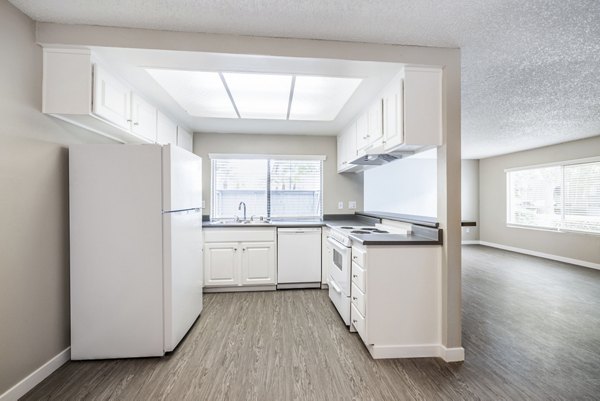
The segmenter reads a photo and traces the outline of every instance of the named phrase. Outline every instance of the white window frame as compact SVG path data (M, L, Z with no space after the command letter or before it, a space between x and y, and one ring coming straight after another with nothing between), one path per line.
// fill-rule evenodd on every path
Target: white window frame
M591 157L564 161L546 163L519 167L505 169L506 193L506 226L510 228L517 228L540 231L546 231L558 233L566 233L597 236L600 236L600 233L578 230L527 225L510 222L511 211L510 208L510 199L511 193L509 173L511 172L559 166L562 167L572 165L600 162L600 156ZM562 184L562 188L564 188L564 173L561 174ZM562 208L562 218L564 221L564 205ZM560 190L562 195L564 201L564 190Z
M215 180L212 161L218 159L226 159L249 160L253 159L268 160L290 160L294 161L309 160L321 161L320 178L320 214L319 218L322 220L324 213L323 185L324 175L324 161L328 158L324 155L286 155L278 154L274 155L270 154L222 154L212 153L208 155L211 162L211 191L210 220L230 220L230 218L223 217L215 218L214 215L214 192ZM267 190L267 214L266 218L271 218L270 203L270 178L270 169L268 169ZM293 220L314 220L316 217L310 217L294 217Z

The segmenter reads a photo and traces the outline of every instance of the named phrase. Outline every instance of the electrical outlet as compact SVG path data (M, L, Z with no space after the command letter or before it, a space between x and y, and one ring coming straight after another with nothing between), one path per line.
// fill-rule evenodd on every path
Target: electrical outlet
M338 209L343 209L344 207L344 203L343 201L339 201L338 204Z
M348 204L348 208L351 209L356 209L357 205L356 207L356 201L349 201Z

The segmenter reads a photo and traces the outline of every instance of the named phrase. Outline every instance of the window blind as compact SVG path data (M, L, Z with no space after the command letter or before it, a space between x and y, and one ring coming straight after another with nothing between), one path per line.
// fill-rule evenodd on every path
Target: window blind
M593 162L583 163L565 163L544 167L507 171L507 220L509 224L550 229L600 233L600 162Z
M322 160L317 159L285 160L279 156L275 159L258 159L254 158L234 159L228 158L220 159L212 158L212 204L211 219L227 219L242 216L243 211L238 210L239 203L243 201L247 206L247 217L256 216L261 216L273 218L296 218L301 219L322 217Z
M600 233L600 162L589 163L564 166L564 216L563 229Z
M321 161L311 160L271 160L270 165L270 217L275 218L294 218L321 217L322 196L321 181Z
M267 216L267 206L268 184L267 180L268 164L267 160L212 159L213 192L212 211L214 218L233 218L237 216L242 216L243 210L238 210L239 203L243 201L247 207L247 216Z

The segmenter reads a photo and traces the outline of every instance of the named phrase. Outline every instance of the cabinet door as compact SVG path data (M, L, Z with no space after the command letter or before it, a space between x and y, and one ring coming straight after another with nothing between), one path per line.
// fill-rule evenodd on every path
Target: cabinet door
M191 152L193 152L193 134L187 131L181 127L178 127L177 141L177 145Z
M157 118L157 109L153 106L142 99L133 93L132 100L132 132L137 135L146 139L152 142L156 142Z
M345 160L348 164L356 159L357 155L357 145L356 141L357 131L356 123L352 123L354 124L350 125L346 134L347 138L344 144L345 146L344 150Z
M166 116L159 111L157 115L157 142L162 145L172 144L173 145L177 145L177 125L171 120Z
M359 117L356 123L356 149L361 150L367 147L369 143L368 137L369 133L368 112Z
M93 113L98 116L122 128L129 130L131 126L131 90L96 64L94 67L94 82L92 108Z
M241 243L242 251L242 285L255 285L276 284L275 247L274 242L247 242Z
M377 141L381 139L383 135L383 120L382 99L378 99L375 103L370 106L368 113L368 126L367 141L368 145L372 144Z
M347 161L345 158L346 156L345 151L346 143L345 145L346 139L346 131L341 132L337 137L337 166L338 172L342 171L344 166Z
M391 150L403 143L403 128L404 124L403 117L404 112L403 107L403 80L394 83L390 89L386 93L384 100L384 150Z
M240 284L239 265L240 244L235 241L230 243L206 243L204 249L204 268L205 274L204 281L204 285L208 287L213 286L234 286Z

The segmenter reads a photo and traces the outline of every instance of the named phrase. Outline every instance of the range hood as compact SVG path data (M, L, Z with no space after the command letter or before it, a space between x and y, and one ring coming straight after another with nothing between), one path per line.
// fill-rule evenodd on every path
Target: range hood
M409 150L405 151L399 151L385 152L384 148L382 143L377 143L367 149L365 154L350 162L350 164L361 166L376 166L385 164L414 154L414 152Z

